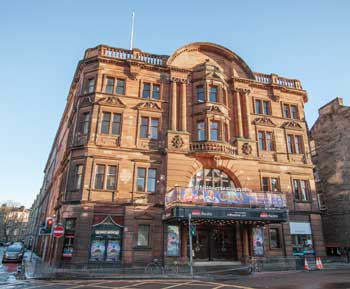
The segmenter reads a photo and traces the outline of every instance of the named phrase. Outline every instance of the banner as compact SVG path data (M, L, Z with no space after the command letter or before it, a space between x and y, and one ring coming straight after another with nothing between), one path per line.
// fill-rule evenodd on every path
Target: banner
M267 193L260 192L262 193L236 190L214 190L206 189L180 188L176 188L178 191L178 201L185 203L193 203L204 204L211 203L215 204L236 205L247 205L252 206L282 208L286 207L285 197L281 194ZM177 195L174 190L171 195L169 193L168 200L173 201L174 197L176 200Z
M167 256L180 256L180 241L179 226L175 225L168 225L167 228Z
M96 260L102 260L104 259L105 249L105 240L95 240L97 239L93 240L92 241L90 249L90 258Z
M253 228L253 246L254 256L259 257L263 257L264 255L264 239L263 228L261 227L255 227L257 228Z

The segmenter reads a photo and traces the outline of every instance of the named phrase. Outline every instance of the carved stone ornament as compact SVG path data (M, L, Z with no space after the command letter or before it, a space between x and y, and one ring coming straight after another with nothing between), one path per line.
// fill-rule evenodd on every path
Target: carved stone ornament
M242 146L242 152L247 155L250 155L252 152L252 148L250 144L248 143L244 143Z
M256 125L260 125L267 126L275 127L276 125L271 121L272 120L266 117L259 117L261 118L257 118L252 122Z
M106 96L108 97L104 97L96 101L96 103L101 104L110 105L114 106L125 107L125 105L118 97L112 96Z
M284 128L294 129L301 130L303 129L301 125L298 123L294 121L287 121L289 122L285 122L283 125Z
M218 113L222 114L223 113L220 108L220 107L216 105L213 105L209 107L205 110L208 112Z
M161 110L160 106L157 103L153 102L141 102L143 103L139 103L137 106L138 110L139 109L154 110L159 111Z
M184 142L180 135L175 135L172 140L172 143L173 147L177 148L181 148L184 144Z

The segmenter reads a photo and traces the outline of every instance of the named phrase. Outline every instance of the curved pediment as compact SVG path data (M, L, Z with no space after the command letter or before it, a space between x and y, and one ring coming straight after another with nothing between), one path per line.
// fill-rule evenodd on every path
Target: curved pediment
M216 66L223 70L225 74L228 78L235 77L247 78L251 79L255 79L253 73L246 63L236 54L232 51L222 46L213 43L205 42L196 42L184 46L176 50L168 60L166 65L187 69L192 69L197 66L206 62Z

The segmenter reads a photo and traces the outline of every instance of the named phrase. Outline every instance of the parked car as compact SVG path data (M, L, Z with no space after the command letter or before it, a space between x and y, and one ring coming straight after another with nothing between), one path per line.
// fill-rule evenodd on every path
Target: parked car
M24 253L24 247L20 245L10 245L6 250L4 253L2 262L4 263L7 262L22 262Z

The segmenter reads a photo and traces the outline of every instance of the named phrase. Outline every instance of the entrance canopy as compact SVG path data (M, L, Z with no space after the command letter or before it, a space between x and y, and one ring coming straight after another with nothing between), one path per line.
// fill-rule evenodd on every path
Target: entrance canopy
M284 222L288 220L288 214L287 209L262 209L254 208L256 209L244 208L215 207L195 206L176 206L167 210L164 216L165 221L169 221L173 220L176 221L187 220L190 214L193 221L196 222L196 220L209 221L222 220L223 224L228 223L224 221L252 221L264 223L267 222Z

